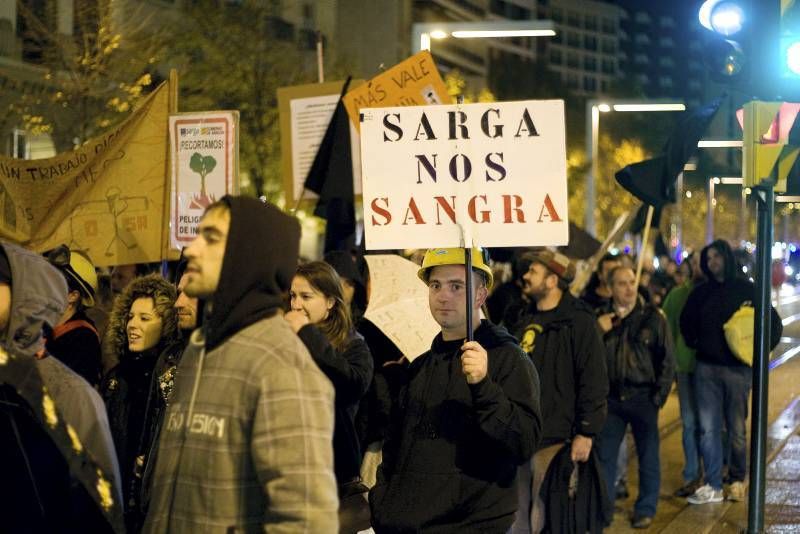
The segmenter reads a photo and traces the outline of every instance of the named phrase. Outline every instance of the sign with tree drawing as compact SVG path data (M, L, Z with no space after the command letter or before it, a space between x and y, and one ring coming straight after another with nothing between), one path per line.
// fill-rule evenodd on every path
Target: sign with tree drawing
M199 222L206 207L225 195L238 193L238 111L214 111L201 113L183 113L170 116L170 144L172 168L170 237L170 248L179 250L193 240L196 235Z

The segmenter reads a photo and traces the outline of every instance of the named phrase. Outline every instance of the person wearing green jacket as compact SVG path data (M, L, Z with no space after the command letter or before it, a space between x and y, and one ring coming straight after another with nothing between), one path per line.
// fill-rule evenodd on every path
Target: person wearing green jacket
M680 270L686 280L672 289L665 298L662 309L666 315L675 343L676 373L681 420L683 428L682 439L684 454L683 485L674 494L679 497L688 497L701 485L702 477L700 465L699 433L700 431L695 394L692 383L692 376L695 366L695 349L688 347L680 331L679 322L681 313L691 291L704 277L699 265L699 255L693 252L681 263Z

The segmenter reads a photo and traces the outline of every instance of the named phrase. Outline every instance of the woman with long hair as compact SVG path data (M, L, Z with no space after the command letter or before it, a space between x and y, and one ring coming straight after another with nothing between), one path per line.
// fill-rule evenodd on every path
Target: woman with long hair
M335 472L342 502L340 513L341 532L355 532L360 529L352 510L346 505L347 497L366 490L360 483L361 452L354 424L355 415L360 401L370 385L373 372L373 361L365 341L354 329L349 307L344 301L341 279L330 265L321 261L314 261L299 266L292 281L290 292L291 310L285 314L285 318L304 343L317 364L333 384L335 391L335 422L333 442Z
M115 300L103 342L103 352L120 362L108 372L100 388L106 405L119 462L123 486L126 525L129 532L139 532L146 515L149 489L147 481L155 462L156 442L174 380L174 375L182 348L177 315L175 308L176 292L174 286L158 275L152 274L134 279Z

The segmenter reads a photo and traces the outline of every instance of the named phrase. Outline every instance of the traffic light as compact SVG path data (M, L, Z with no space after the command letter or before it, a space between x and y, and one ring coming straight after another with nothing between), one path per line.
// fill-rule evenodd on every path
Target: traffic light
M749 9L749 2L745 0L707 0L701 5L698 15L701 25L709 31L706 35L705 60L712 77L717 82L734 85L746 84L750 80L752 67L750 53L752 26L752 15Z
M795 79L800 79L800 2L793 0L782 2L779 27L780 35L781 69L782 78Z
M800 0L705 0L697 13L702 26L706 28L705 57L712 79L742 93L749 99L784 101L800 101L800 4Z

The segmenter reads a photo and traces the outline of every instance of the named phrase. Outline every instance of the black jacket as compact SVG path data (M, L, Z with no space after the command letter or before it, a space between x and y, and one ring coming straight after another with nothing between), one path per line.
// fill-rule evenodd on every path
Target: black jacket
M354 333L343 351L339 352L332 346L321 330L313 325L306 325L298 331L298 335L308 349L314 361L332 383L335 390L335 422L333 440L334 462L334 471L339 485L351 481L359 475L362 456L354 422L359 403L371 383L373 372L373 362L369 349L361 336Z
M655 405L661 407L665 403L674 379L675 367L674 345L665 315L661 310L650 304L645 304L642 299L638 299L634 309L615 326L602 336L605 344L611 397L618 400L624 400L632 396L637 392L647 389L651 399ZM613 312L612 305L608 304L599 314Z
M505 329L483 320L474 337L488 352L489 368L487 377L478 384L468 385L461 369L460 350L463 340L444 342L440 333L434 340L431 349L408 366L405 384L401 391L385 444L377 483L370 493L373 527L377 533L434 532L505 532L512 524L517 505L516 477L517 467L532 457L540 435L539 386L536 371Z
M168 394L171 390L176 368L181 354L182 342L171 345L160 354L154 350L136 354L129 353L120 358L120 363L108 372L101 385L101 390L107 409L111 431L119 461L126 511L126 522L128 529L136 531L142 527L149 500L149 475L154 468L158 437L166 411Z
M595 448L591 449L589 461L576 463L571 460L571 444L566 444L558 452L549 465L540 490L540 495L544 502L546 514L542 534L600 534L606 525L610 525L613 518L613 509L607 495L603 473ZM573 482L573 469L578 469Z
M95 387L99 386L102 369L100 338L94 323L83 311L78 311L66 322L55 327L46 340L46 350Z
M725 340L723 326L744 301L754 302L755 296L755 287L750 281L739 278L733 278L721 283L714 280L707 281L695 287L690 294L681 314L680 321L681 332L688 346L697 350L696 360L711 364L741 367L746 365L734 356ZM771 306L771 320L770 349L774 348L779 343L782 330L782 322L775 309Z
M543 426L541 448L568 440L577 434L594 437L602 430L607 412L608 382L604 347L593 311L587 304L565 292L556 309L540 313L533 304L512 330L521 343L521 347L530 355L538 371L542 383L541 399Z

